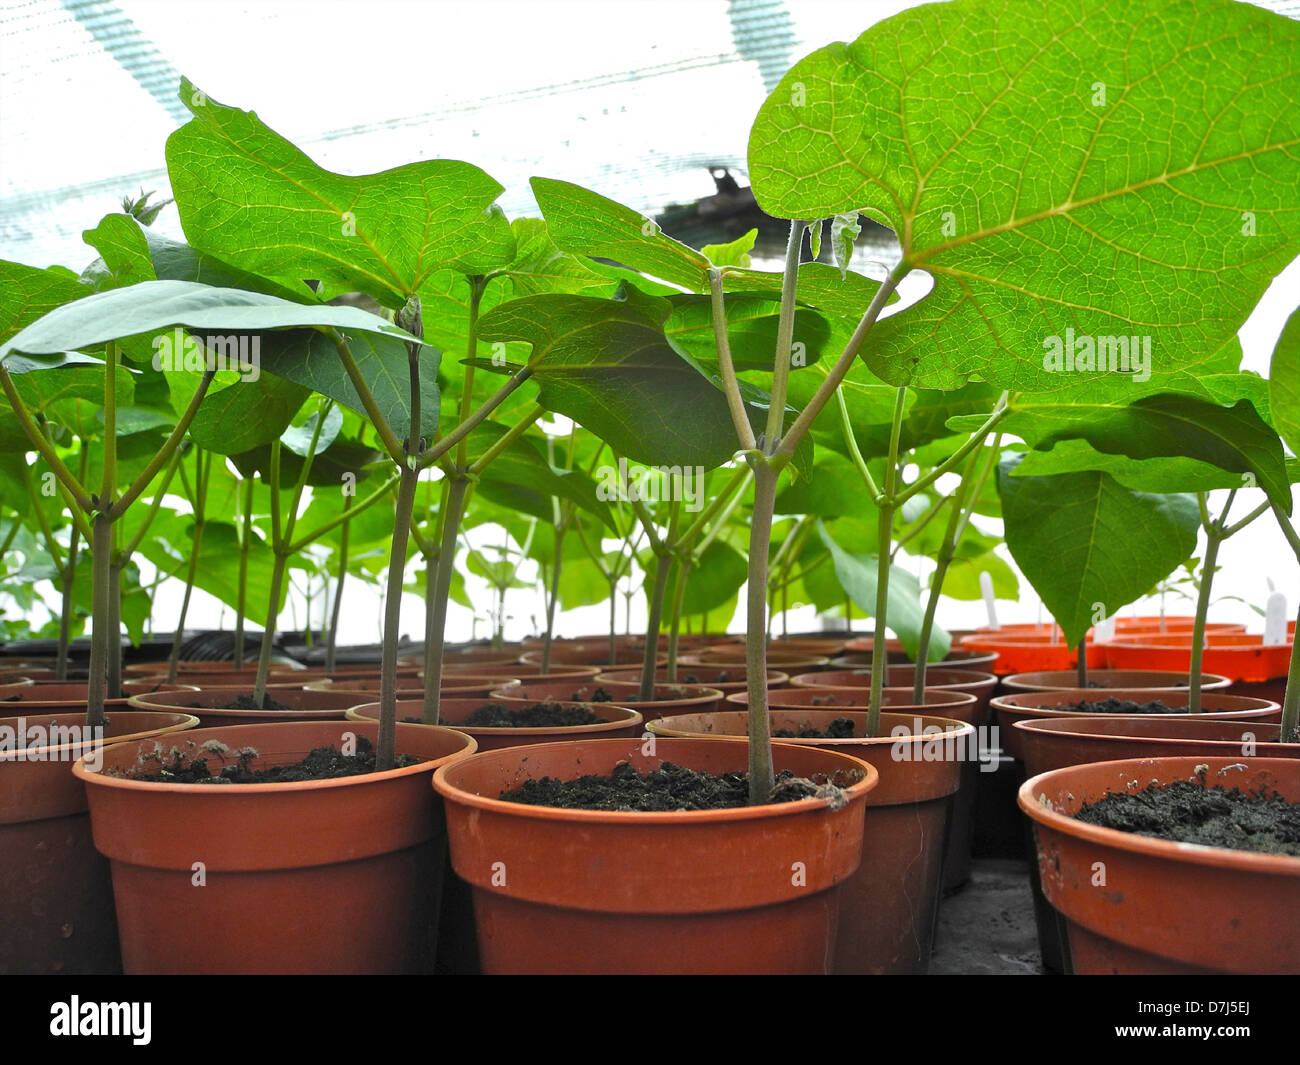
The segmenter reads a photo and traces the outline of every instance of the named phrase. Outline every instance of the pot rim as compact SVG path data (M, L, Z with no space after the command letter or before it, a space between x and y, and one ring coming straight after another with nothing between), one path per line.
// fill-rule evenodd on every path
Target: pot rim
M561 730L565 738L571 737L579 738L616 728L634 727L644 720L641 714L635 710L610 703L576 703L567 701L554 704L560 706L576 706L606 709L630 716L581 725L564 725L504 727L470 726L459 723L442 724L436 727L445 727L474 737L499 735L512 736L548 735ZM349 708L345 713L349 720L377 721L378 719L363 715L362 711L380 707L380 702L372 702ZM422 722L398 722L404 724L428 727Z
M457 763L441 766L433 775L433 787L444 799L488 813L538 821L609 825L696 825L768 819L780 816L793 816L828 809L826 801L813 797L786 803L774 803L716 810L676 811L618 811L569 809L510 802L478 795L447 781L447 776ZM867 761L836 751L824 752L853 764L837 767L862 771L865 775L845 790L865 796L879 781L878 771ZM470 756L484 757L508 755L526 762L529 752L552 744L511 747ZM618 739L577 741L585 744L620 744L625 750L630 744L641 745L645 739ZM748 745L747 737L710 737L702 741ZM656 737L656 745L686 739L690 742L702 742L700 737ZM779 747L797 747L778 740L772 744L775 764ZM807 744L796 749L807 750Z
M67 744L49 745L24 749L24 756L20 758L18 750L0 752L0 764L42 761L63 761L66 759L49 756L61 752L71 753L75 750L83 750L88 746L97 746L102 749L119 744L143 741L150 738L146 733L155 733L157 729L147 729L140 732L126 734L120 737L104 736L98 740L90 739ZM179 711L147 710L123 707L113 709L112 716L124 714L147 714L155 716L171 716L179 720L163 727L162 735L169 735L174 732L187 731L197 726L200 720L196 715ZM65 713L40 713L33 715L47 721L57 717L73 717L84 723L86 713L69 712ZM0 716L0 722L29 718L28 714ZM41 752L40 757L35 757L34 752Z
M1126 759L1089 763L1044 772L1025 781L1017 791L1017 802L1020 808L1035 824L1087 842L1165 861L1187 862L1197 865L1244 872L1300 878L1300 856L1265 854L1154 838L1086 823L1041 803L1038 798L1047 779L1110 768L1117 774L1142 769L1180 773L1182 767L1192 768L1201 764L1208 764L1212 771L1255 766L1280 772L1295 772L1295 760L1280 758L1258 758L1246 759L1206 755Z
M91 772L85 768L83 756L72 765L72 771L87 787L95 785L129 791L171 794L229 796L233 799L241 796L296 792L357 786L429 772L429 765L436 763L448 764L441 759L432 759L409 766L371 773L318 780L211 786L134 780L128 777L105 776L102 771ZM234 733L243 729L265 729L280 726L300 728L306 725L347 725L347 720L314 722L269 722L240 725L219 725L193 731L206 731L213 729ZM420 726L427 728L437 728L462 736L468 743L468 748L442 757L453 762L477 751L477 742L474 737L445 726ZM398 723L398 729L414 727L411 723Z

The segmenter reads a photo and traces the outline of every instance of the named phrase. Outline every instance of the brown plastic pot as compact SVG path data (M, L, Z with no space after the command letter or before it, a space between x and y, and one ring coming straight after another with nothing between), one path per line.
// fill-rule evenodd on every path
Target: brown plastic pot
M1162 692L1186 690L1189 677L1188 671L1134 670L1103 669L1088 671L1089 686L1101 689L1123 689ZM1072 690L1078 687L1077 670L1029 672L1004 676L1001 680L1002 687L1009 693ZM1202 691L1223 691L1230 683L1229 678L1202 672Z
M64 732L61 737L73 741L25 750L21 760L16 749L0 751L0 974L112 974L122 971L108 862L94 850L84 785L70 772L74 760L94 751L93 734ZM138 712L115 708L109 715L103 738L109 742L127 742L193 728L199 719L189 714ZM23 713L23 729L36 725L63 730L85 726L85 704L78 713ZM19 717L0 718L0 728L19 730Z
M746 664L746 651L743 645L728 644L711 647L695 653L679 657L679 667L729 667L744 668ZM780 670L791 675L825 668L829 663L829 657L804 653L792 654L783 654L770 649L767 656L767 668Z
M667 761L710 773L745 772L749 745L731 739L581 740L495 751L469 757L434 774L434 786L445 799L452 861L457 873L472 885L482 968L485 973L725 974L826 973L831 967L841 883L857 868L862 852L864 800L879 778L873 767L838 752L785 744L774 745L775 766L803 776L833 775L848 786L848 802L836 810L820 799L724 810L651 813L557 809L502 801L497 796L529 779L607 773L624 761L645 773Z
M1292 635L1283 644L1263 645L1261 634L1207 633L1205 648L1202 654L1202 670L1230 678L1232 683L1226 690L1231 694L1282 701L1290 660ZM1191 632L1149 636L1133 636L1101 645L1106 651L1106 665L1112 668L1146 668L1186 672L1190 669Z
M955 635L953 645L944 659L929 664L930 668L967 669L989 672L999 657L996 652L983 652L966 649L958 646ZM838 669L870 669L872 662L871 639L851 641L845 654L832 659L829 666ZM886 658L890 666L914 664L900 643L897 647L887 646ZM890 640L890 646L898 642Z
M972 694L976 697L975 717L969 718L976 725L984 724L987 719L988 705L999 679L993 674L967 669L952 669L945 667L926 667L925 689L962 691ZM791 678L791 686L798 688L857 687L870 688L871 674L868 670L830 670L797 675ZM915 665L888 666L885 683L889 687L911 687L915 677Z
M598 642L591 645L562 647L558 645L553 645L550 660L550 666L552 670L560 666L578 665L597 666L601 669L641 665L645 656L643 650L621 646L616 649L616 660L610 662L608 642ZM540 649L522 653L519 661L540 665L543 657ZM656 654L656 665L664 665L668 659L665 651Z
M729 694L748 689L745 667L713 667L679 666L676 683L707 686ZM598 673L593 680L598 684L606 681L639 684L641 671L636 668L625 668ZM770 668L767 672L767 687L771 689L782 688L789 679L789 674ZM666 667L655 670L655 684L670 684Z
M963 765L961 788L953 801L951 823L944 859L943 892L949 894L959 889L970 878L975 827L975 805L980 773L975 760ZM988 720L987 694L983 703L972 691L926 687L921 704L916 703L911 686L882 689L882 707L894 713L937 714L982 728ZM802 708L821 709L868 710L869 689L864 687L813 688L801 687L768 692L769 709L773 711ZM983 751L984 735L982 731L977 734L979 765L996 764L996 753ZM745 692L726 696L726 703L747 708L748 698Z
M474 740L452 729L398 725L397 752L421 758L419 764L380 773L308 782L213 786L152 783L107 774L127 771L159 744L154 741L119 744L105 751L104 771L92 773L79 761L72 770L86 784L96 847L110 859L125 973L269 973L330 974L419 972L431 962L441 884L444 834L440 804L431 801L430 778L436 769L475 750ZM357 734L376 740L377 724L358 721L299 722L198 729L184 737L185 744L219 740L234 749L252 746L261 753L254 765L292 764L317 747L341 744Z
M165 693L132 697L128 705L140 709L179 711L198 715L202 728L273 722L337 721L343 719L345 711L352 706L372 700L360 693L344 692L311 692L298 689L277 689L272 692L272 698L283 705L290 706L290 710L254 710L232 709L224 706L241 695L253 696L253 688L249 686L244 688L223 688Z
M882 713L878 738L779 740L779 744L798 744L852 755L876 767L881 781L869 794L861 864L843 886L834 968L837 974L913 974L927 971L939 901L942 864L952 796L960 789L964 751L974 751L974 728L968 724L940 716ZM747 736L748 713L732 712L676 716L648 724L649 731L661 736ZM824 728L836 717L850 717L858 733L864 732L867 714L860 711L787 710L771 712L772 729Z
M1017 760L1024 761L1023 735L1012 727L1018 720L1090 716L1068 706L1083 701L1097 701L1099 694L1096 689L1075 689L1069 690L998 696L991 700L1006 751ZM1203 694L1201 714L1158 714L1163 719L1191 718L1210 719L1258 720L1262 723L1280 723L1280 705L1274 702L1213 692ZM1144 690L1113 689L1104 691L1104 697L1143 703L1152 701L1153 693Z
M257 660L247 661L237 671L233 661L225 660L210 661L204 660L180 660L178 664L178 675L198 675L208 673L242 672L254 677L257 671ZM135 677L161 675L165 676L169 668L169 659L162 659L153 661L137 662L124 666L122 672L124 677ZM295 668L283 662L273 662L271 668L277 672L291 671Z
M511 705L530 704L540 701L555 700L589 704L593 707L603 704L590 701L598 688L613 696L608 702L621 707L638 711L646 722L668 714L687 712L708 712L719 709L724 694L715 688L699 686L656 684L653 689L654 701L639 701L639 684L587 681L576 685L569 680L524 684L514 689L499 689L490 693L493 699Z
M479 665L453 664L444 659L442 677L444 688L455 678L468 674L506 679L538 678L544 676L549 678L590 677L597 675L601 671L599 666L587 666L567 664L563 665L552 663L550 669L543 675L540 663L518 662L502 667L488 667Z
M506 728L467 726L462 722L489 699L441 699L439 708L440 724L474 737L479 752L534 744L592 738L632 737L641 735L642 717L635 711L608 704L555 703L560 707L582 706L601 718L602 722L585 725ZM379 720L380 704L376 702L361 705L348 710L346 716L351 720ZM410 715L418 719L423 714L423 702L397 702L398 722Z
M1050 670L1068 670L1078 666L1074 648L1068 646L1059 635L1055 638L1047 635L1004 635L1000 632L964 637L960 645L966 649L986 652L997 652L999 656L992 670L999 675L1024 672ZM1088 641L1085 645L1086 663L1089 669L1107 666L1104 648L1108 645Z
M1079 717L1016 721L1011 729L1019 735L1028 777L1073 765L1136 758L1184 755L1300 758L1300 744L1277 743L1281 726L1251 721L1210 720L1162 715L1096 715ZM1043 894L1036 863L1031 863L1030 876L1041 952L1045 966L1056 971L1069 971L1064 925Z
M74 713L86 714L87 708L88 683L84 682L50 681L37 681L29 686L17 686L12 692L5 690L1 693L6 701L6 705L30 713L38 712L51 714ZM137 679L123 682L123 689L127 694L119 698L105 699L105 709L126 708L135 694L188 692L193 693L198 689L192 685L174 684Z
M1066 920L1073 971L1083 974L1300 974L1300 858L1188 845L1086 824L1072 817L1083 803L1096 801L1108 793L1140 789L1153 782L1165 784L1180 780L1278 792L1290 802L1300 802L1300 765L1295 760L1199 755L1130 759L1073 766L1034 776L1019 789L1018 803L1035 824L1039 869L1045 895Z

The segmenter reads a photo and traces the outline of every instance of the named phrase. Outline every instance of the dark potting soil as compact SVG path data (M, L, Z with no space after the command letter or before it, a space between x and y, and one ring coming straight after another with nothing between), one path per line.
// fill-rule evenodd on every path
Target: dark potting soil
M249 695L241 695L226 703L210 707L200 703L190 703L187 708L204 709L291 711L296 708L280 703L268 694L264 697L264 704L260 705Z
M597 724L605 720L592 712L581 707L567 707L554 703L540 702L527 707L512 709L499 704L485 704L475 709L461 724L472 727L508 728L566 726Z
M346 755L334 747L315 748L297 764L251 769L249 764L259 756L256 749L249 747L234 750L212 739L187 751L174 746L165 760L155 771L120 774L139 781L204 785L283 783L347 777L375 772L376 757L368 737L358 735L356 754ZM405 755L398 755L396 769L418 764L419 759ZM210 757L221 764L213 770L209 765ZM201 751L205 757L195 757Z
M657 770L640 775L630 763L623 762L616 766L610 774L584 776L567 782L548 777L526 781L518 788L500 793L501 800L522 804L577 809L642 812L727 809L747 806L748 793L747 774L738 772L718 775L695 771L665 761ZM777 774L772 803L783 803L813 797L827 798L832 804L843 803L843 790L833 785L796 777L786 769Z
M1111 698L1106 700L1092 701L1081 701L1076 703L1039 707L1045 709L1085 713L1112 714L1185 714L1189 712L1188 706L1172 707L1159 700L1143 703L1133 701Z
M613 696L606 690L602 687L597 687L593 693L589 696L585 697L581 694L583 689L573 693L570 696L569 701L582 702L613 702Z
M1209 788L1187 780L1164 785L1150 785L1138 793L1113 793L1096 802L1084 804L1074 816L1086 823L1155 838L1251 852L1300 856L1300 803L1290 802L1275 793L1248 793L1218 785Z
M720 671L710 680L706 679L694 674L686 674L681 679L681 683L696 685L706 685L712 683L728 683L729 671Z
M812 728L807 728L797 731L790 729L779 729L772 732L773 738L793 738L826 739L853 738L854 734L854 722L848 718L840 717L833 720L824 731Z

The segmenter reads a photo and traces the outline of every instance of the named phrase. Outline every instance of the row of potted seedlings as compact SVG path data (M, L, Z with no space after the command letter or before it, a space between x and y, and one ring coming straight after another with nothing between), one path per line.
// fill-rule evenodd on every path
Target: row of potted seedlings
M1238 4L1212 4L1194 25L1156 8L1115 63L1112 107L1079 88L1076 56L1111 35L1101 8L1062 29L1038 5L957 2L910 11L798 62L759 110L750 139L749 172L760 206L791 224L783 270L751 269L752 238L695 251L632 210L568 181L533 180L542 218L508 220L494 202L503 189L477 166L437 158L362 178L328 173L255 117L181 83L192 119L167 140L168 170L187 244L160 238L139 202L85 234L101 257L82 273L5 263L0 377L23 543L46 553L62 597L55 678L15 674L5 697L38 713L43 733L0 753L0 811L7 969L155 972L398 972L453 967L452 944L473 951L483 972L924 972L941 895L967 875L975 784L997 746L985 728L994 712L1008 756L1026 767L1018 804L1036 824L1045 947L1073 971L1295 971L1300 928L1281 902L1300 882L1293 828L1300 794L1300 667L1292 630L1269 643L1209 628L1212 580L1220 544L1255 519L1274 520L1300 559L1290 508L1300 442L1300 323L1287 323L1267 379L1241 372L1236 330L1300 242L1286 199L1300 175L1278 129L1228 125L1221 109L1161 118L1166 82L1193 79L1264 114L1282 110L1297 79L1294 22ZM334 580L334 626L347 577L383 588L383 653L374 672L329 665L310 674L275 665L275 626L295 571ZM228 669L188 669L177 639L169 663L124 668L119 633L139 626L136 552L233 605L240 656ZM1230 824L1275 854L1168 842L1074 816L1109 792L1141 804L1223 802L1222 783L1258 795ZM936 623L941 595L1016 594L1003 542L1060 632L951 634ZM495 646L464 653L443 644L466 530L503 527L516 549L467 557L494 589ZM1165 619L1152 641L1094 629L1188 562L1203 531L1207 542L1190 636ZM523 557L539 565L548 619L538 647L505 647L501 621ZM805 641L770 630L798 602L871 617L869 637ZM679 491L607 495L601 470L625 460L700 476L696 507ZM851 267L859 214L886 221L901 241L898 262ZM553 641L557 607L608 600L611 631L582 641ZM401 658L401 596L413 555L426 608L424 654ZM85 685L68 686L68 646L88 563L92 633ZM1097 368L1097 345L1142 322L1159 359L1129 364ZM1163 681L1106 685L1105 656L1135 641ZM618 591L641 572L649 622L636 640L615 634ZM1188 862L1226 886L1223 903L1193 892L1183 913L1165 905ZM1215 652L1234 644L1287 663L1217 678ZM1172 713L1107 714L1092 683L1139 708L1178 689ZM1014 29L1027 49L1017 73L981 42ZM242 660L244 618L266 619L257 662ZM1189 277L1214 272L1214 299L1174 298ZM1221 694L1220 685L1273 683L1274 699ZM744 587L744 641L721 634ZM261 373L215 359L254 349ZM1239 248L1242 211L1267 220ZM933 282L924 298L898 299L919 276ZM906 562L933 562L925 591ZM1014 156L1016 183L989 179ZM1254 509L1229 521L1239 492ZM1208 493L1230 491L1217 518ZM836 265L814 261L825 238Z

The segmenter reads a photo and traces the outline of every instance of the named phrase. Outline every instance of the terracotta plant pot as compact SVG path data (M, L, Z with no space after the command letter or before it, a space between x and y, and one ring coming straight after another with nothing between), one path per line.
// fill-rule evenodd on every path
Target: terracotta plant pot
M445 800L452 861L457 873L472 885L482 966L484 973L734 974L827 972L831 965L839 900L837 886L857 868L861 855L864 800L878 779L874 768L837 752L783 744L774 746L775 765L800 775L837 774L848 786L848 802L835 811L822 799L724 810L651 813L569 810L504 802L497 796L528 779L606 773L625 760L644 773L668 761L697 770L719 773L746 770L748 745L740 741L663 739L650 741L624 739L579 741L487 752L438 770L433 783Z
M503 680L544 677L557 678L566 678L573 677L584 678L596 676L602 669L598 666L587 666L567 664L563 665L552 663L546 674L542 674L542 669L540 663L516 662L508 666L490 667L479 665L469 665L451 664L444 658L442 680L444 689L458 677L468 674L487 677L497 677Z
M1090 716L1016 721L1012 730L1018 734L1028 777L1078 764L1138 758L1184 755L1300 758L1300 744L1279 744L1280 725L1255 722L1149 715L1094 715ZM1065 926L1043 894L1036 862L1031 864L1030 875L1041 952L1045 966L1055 971L1069 971Z
M1122 689L1164 692L1187 689L1188 671L1130 670L1107 669L1089 670L1088 676L1089 686L1101 689ZM1077 670L1029 672L1004 676L1000 681L1007 693L1070 690L1077 688ZM1229 678L1202 672L1202 691L1223 691L1230 683Z
M73 761L94 750L93 740L82 733L79 741L26 749L20 761L16 748L0 752L0 974L113 974L121 969L108 863L94 850L84 785L70 772ZM104 732L105 742L125 742L194 728L199 719L183 713L152 713L113 709ZM63 730L85 726L85 703L78 713L24 713L22 729L38 726ZM0 718L0 729L19 730L18 717Z
M294 709L286 710L249 710L224 708L240 695L253 696L252 686L244 688L219 688L207 690L187 691L132 697L130 705L138 709L180 711L197 715L203 728L218 726L291 721L341 721L347 708L371 700L361 693L345 692L310 692L299 689L276 689L271 694L276 701Z
M679 667L729 667L744 668L746 664L746 652L743 644L714 646L679 658ZM767 657L767 668L778 669L791 675L825 668L829 663L829 657L804 653L782 654L775 650L770 650Z
M1283 644L1263 645L1262 635L1239 633L1208 633L1202 656L1202 670L1228 677L1232 683L1226 690L1230 694L1282 701L1291 653L1291 637ZM1105 647L1107 667L1120 669L1148 669L1175 670L1185 673L1190 669L1191 633L1127 637L1100 646Z
M1291 802L1300 801L1300 773L1295 760L1194 755L1123 760L1072 766L1031 777L1019 790L1018 803L1035 824L1039 869L1046 897L1066 918L1073 971L1084 974L1111 974L1300 973L1300 879L1300 857L1251 853L1150 838L1080 822L1072 816L1083 803L1098 800L1106 794L1183 780L1278 792Z
M986 672L992 671L993 664L998 658L997 652L976 651L960 647L955 636L949 652L942 660L930 663L930 668L961 669L971 669ZM870 669L872 665L874 640L870 637L851 641L846 646L846 653L831 659L830 667L838 669ZM898 640L889 640L886 655L889 666L914 664Z
M713 667L679 666L676 684L703 685L729 694L747 689L746 670L742 667ZM593 682L599 684L607 681L626 684L633 683L639 685L640 669L627 668L597 673ZM768 689L782 688L790 680L787 673L770 668L767 672ZM667 668L660 668L655 671L655 684L668 684Z
M977 763L984 765L988 758L996 759L996 753L983 751L984 735L978 732L979 758L963 765L961 786L953 802L951 825L944 857L943 892L952 893L966 883L970 877L975 829L975 804L980 774ZM882 689L882 707L896 714L937 714L982 728L988 720L987 692L982 702L972 691L926 687L921 704L916 703L911 686ZM838 687L834 688L794 687L769 693L769 709L773 711L798 709L868 710L870 689L864 687ZM747 708L748 697L744 692L727 696L726 703Z
M849 754L876 767L881 782L867 797L868 812L860 867L844 884L834 969L837 974L893 974L924 973L928 965L939 902L942 864L952 796L959 790L963 767L961 758L925 758L927 741L938 756L974 750L974 730L970 725L947 718L925 715L882 713L878 738L779 740L780 744L797 744ZM656 735L691 737L748 735L748 714L741 711L665 718L647 726ZM867 713L858 711L788 710L771 712L772 729L824 729L836 717L850 717L858 734L864 730ZM941 732L952 738L950 753L936 738Z
M992 670L1000 676L1005 674L1047 670L1068 670L1077 667L1077 660L1073 648L1067 646L1061 637L1026 635L978 634L972 637L963 637L961 647L972 650L998 653L999 657ZM1106 666L1104 645L1088 642L1085 646L1088 669Z
M398 725L397 752L422 758L419 764L382 773L296 783L214 786L153 783L89 772L80 761L73 770L86 785L97 848L110 859L125 973L391 973L420 971L431 963L441 881L444 829L440 804L432 801L429 781L434 770L475 750L474 739L449 729ZM215 739L235 748L253 746L261 753L254 765L293 764L315 747L341 744L350 733L375 740L378 725L357 721L283 723L199 729L184 737L198 744ZM104 770L128 770L157 744L145 741L115 745L104 753Z
M952 669L944 667L927 667L925 689L947 690L968 692L976 697L976 716L970 719L976 726L985 723L990 699L998 682L996 675L965 669ZM870 688L871 670L827 670L793 676L790 682L792 687L822 688L855 687ZM909 687L914 683L915 666L911 665L888 666L885 683L889 688Z
M479 647L445 652L443 658L443 666L456 665L494 666L511 665L518 662L522 648L506 648Z
M238 671L231 660L208 661L204 660L181 660L178 664L178 678L181 674L188 676L209 673L243 672L254 678L257 671L257 663L255 658L251 661L247 660ZM166 675L169 667L169 659L133 663L123 666L123 677L135 677L159 675ZM282 661L272 661L272 670L280 672L295 669L295 665Z
M597 666L601 669L640 665L645 658L642 650L622 646L617 649L617 657L612 663L609 659L609 649L607 641L589 645L565 647L553 646L549 664L552 670L559 666L578 665ZM540 665L542 661L542 651L533 649L522 654L519 659L525 663ZM666 650L656 654L656 665L664 665L667 660Z
M638 712L609 704L556 703L561 707L582 706L603 719L601 723L584 725L506 728L465 726L464 720L486 701L480 698L441 699L440 708L440 724L474 737L479 752L542 743L594 738L632 737L641 735L642 718ZM347 710L346 715L349 720L379 720L380 704L376 702L361 705ZM408 716L418 718L423 714L423 702L399 702L396 707L400 723Z
M47 681L41 680L27 686L17 686L11 691L5 690L0 693L8 706L24 712L55 714L86 714L88 686L85 682ZM124 681L123 689L128 693L120 698L105 699L105 709L126 708L135 693L193 693L198 689L191 685L178 684L170 685L164 683L138 679L133 681Z
M687 712L708 712L718 709L723 699L723 693L712 687L681 685L654 685L655 701L639 701L639 684L624 684L616 682L596 683L590 680L576 685L568 680L524 684L514 689L501 688L491 693L493 699L509 705L521 705L550 700L587 703L594 707L603 703L590 703L590 698L599 688L614 697L608 703L638 711L646 722L667 714Z
M1024 761L1023 736L1012 727L1017 720L1089 716L1067 706L1083 701L1097 701L1099 693L1091 688L1061 691L1019 694L995 697L991 703L1001 730L1001 738L1008 753L1018 761ZM1202 712L1198 714L1163 714L1158 716L1164 719L1186 718L1248 720L1258 720L1262 723L1280 723L1280 705L1274 702L1235 696L1215 692L1203 694ZM1160 698L1159 694L1141 690L1114 689L1105 691L1100 697L1144 703ZM1172 705L1168 698L1160 700Z

